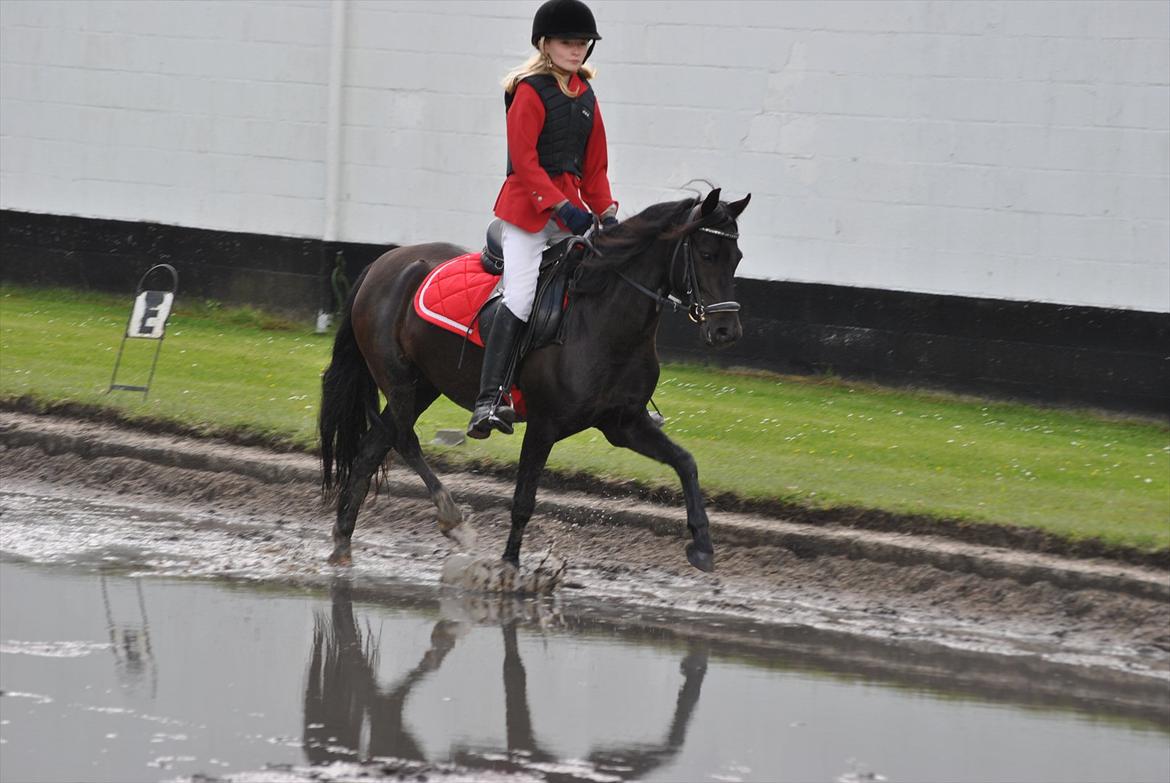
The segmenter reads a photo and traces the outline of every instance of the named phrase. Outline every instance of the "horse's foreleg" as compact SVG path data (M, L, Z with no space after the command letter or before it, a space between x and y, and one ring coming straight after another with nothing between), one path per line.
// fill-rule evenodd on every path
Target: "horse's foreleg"
M330 563L344 566L351 562L351 540L358 513L369 489L371 478L391 448L391 430L375 424L362 438L359 444L358 455L353 464L346 482L339 490L336 521L333 530L334 549L329 558Z
M686 546L686 553L689 563L706 573L714 570L714 553L710 534L708 517L705 509L699 484L697 466L693 457L688 451L672 441L664 432L655 425L644 410L628 417L622 416L613 422L598 426L613 445L628 448L638 453L669 465L675 470L681 481L685 497L688 527L693 541Z
M461 549L469 551L474 548L476 539L474 532L469 525L464 524L463 516L450 493L426 462L414 426L416 419L437 397L438 393L432 389L396 390L392 395L388 411L393 420L396 432L394 447L401 457L422 479L437 509L440 531L455 542Z
M517 482L514 493L511 517L511 529L503 556L503 560L519 568L519 556L525 528L534 510L536 493L541 475L555 439L534 423L528 423L519 460Z

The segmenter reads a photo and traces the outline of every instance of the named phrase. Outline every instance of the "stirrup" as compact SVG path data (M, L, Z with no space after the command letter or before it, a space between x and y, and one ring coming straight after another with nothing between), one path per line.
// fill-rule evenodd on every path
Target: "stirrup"
M659 429L663 429L665 425L665 417L661 412L651 396L649 403L653 408L653 411L647 411L650 420L653 425Z
M469 424L466 432L467 436L476 439L486 439L494 430L506 435L513 434L514 428L505 415L500 415L504 411L511 411L510 408L492 409L484 416L478 419L473 418Z
M477 407L474 411L466 432L467 436L476 439L484 439L490 436L493 430L508 435L513 434L516 417L515 410L509 405L504 402L506 395L500 390L491 405L485 412L482 407Z

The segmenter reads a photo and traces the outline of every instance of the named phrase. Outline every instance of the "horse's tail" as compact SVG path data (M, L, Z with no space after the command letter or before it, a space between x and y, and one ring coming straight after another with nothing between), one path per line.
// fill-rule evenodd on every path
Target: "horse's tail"
M328 498L335 485L339 488L343 486L357 457L359 443L369 428L371 412L377 416L378 401L378 389L362 355L354 334L351 316L352 306L357 293L368 272L368 268L361 273L352 286L334 341L331 362L322 375L322 391L318 426L322 469L322 489Z

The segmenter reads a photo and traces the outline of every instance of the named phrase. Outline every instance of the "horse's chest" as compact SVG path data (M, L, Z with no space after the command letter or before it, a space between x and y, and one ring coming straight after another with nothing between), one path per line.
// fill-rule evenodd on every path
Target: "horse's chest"
M657 376L657 367L648 367L644 361L631 361L629 356L616 355L591 366L578 366L574 372L579 382L576 386L583 392L580 402L585 406L598 411L607 409L642 405L652 394Z

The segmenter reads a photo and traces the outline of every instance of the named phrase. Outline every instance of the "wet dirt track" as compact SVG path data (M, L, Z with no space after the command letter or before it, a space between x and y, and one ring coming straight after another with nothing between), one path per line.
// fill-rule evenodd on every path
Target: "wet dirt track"
M718 571L708 576L691 569L683 555L685 514L682 509L543 490L525 540L525 557L532 558L551 546L572 564L567 590L661 606L723 613L764 623L799 623L884 637L921 639L960 648L1030 652L1050 659L1096 664L1170 679L1170 572L1103 561L1074 560L974 546L942 539L846 529L817 530L772 519L711 512ZM220 556L209 556L217 573L262 579L277 562L290 574L324 574L332 512L321 505L316 461L308 456L121 430L97 424L0 412L0 480L49 483L56 492L131 497L205 515L212 525L229 518L255 527L239 533ZM415 474L393 468L381 494L366 501L354 537L357 571L413 548L412 561L437 573L451 547L437 531L433 510ZM510 484L472 474L442 475L479 535L483 554L501 553L509 525ZM180 538L160 543L181 557L192 541ZM19 545L36 547L37 535ZM139 535L155 537L150 524Z
M530 525L525 551L531 558L550 545L571 562L571 576L556 600L558 614L580 628L601 627L673 640L672 644L716 644L764 660L798 660L841 673L1044 707L1088 711L1170 726L1170 609L1156 589L1166 575L1100 563L1101 574L1126 573L1128 581L1086 581L1118 589L1072 589L1043 581L990 578L933 565L907 565L790 549L742 534L720 537L721 514L712 515L719 557L717 573L704 576L685 564L682 512L661 509L649 524L629 525L618 508L607 518L604 501L542 494L546 501ZM0 470L4 496L3 551L24 561L117 567L159 576L228 578L322 589L333 583L335 606L338 571L325 565L330 515L319 503L309 458L108 430L90 425L66 425L81 441L42 439L35 446L11 433L50 430L52 422L4 415ZM433 586L450 547L437 531L429 501L381 495L362 512L355 537L355 568L341 574L349 592L384 602L385 585L403 580ZM486 552L500 552L507 529L507 486L475 476L445 477L478 532ZM129 439L152 463L123 456L93 456L117 438ZM47 515L76 513L85 509L86 525L45 525L38 520ZM253 461L252 476L206 469L240 464ZM390 488L412 478L392 473ZM488 617L501 611L490 606L474 610Z

